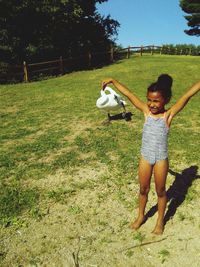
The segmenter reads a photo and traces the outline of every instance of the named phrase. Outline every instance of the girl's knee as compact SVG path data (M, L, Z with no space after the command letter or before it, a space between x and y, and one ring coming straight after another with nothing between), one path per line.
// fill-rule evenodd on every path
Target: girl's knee
M148 187L140 187L140 194L143 195L148 195L150 188Z
M165 188L156 188L156 192L158 197L162 197L166 196L166 192Z

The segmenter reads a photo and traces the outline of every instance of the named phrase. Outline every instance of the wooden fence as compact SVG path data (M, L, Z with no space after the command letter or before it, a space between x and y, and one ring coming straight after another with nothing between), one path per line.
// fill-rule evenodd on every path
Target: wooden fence
M1 67L0 80L1 83L21 81L27 82L33 80L37 80L44 77L49 76L54 76L63 75L63 74L78 70L88 69L113 63L114 57L114 51L112 47L108 52L102 52L94 53L88 52L87 54L76 57L70 58L63 58L61 55L58 59L49 61L34 63L27 63L25 60L22 65L9 65L2 68Z
M22 81L26 82L37 79L42 78L46 76L51 76L62 75L70 72L76 70L88 69L109 64L110 64L114 61L127 58L128 59L133 55L137 55L142 56L146 53L155 54L164 54L187 55L194 55L194 53L191 49L179 50L176 48L174 48L163 46L148 45L150 46L141 46L135 47L131 46L119 50L115 50L111 47L109 51L105 52L93 53L89 52L86 54L78 57L68 58L63 58L61 55L58 59L54 60L36 63L28 63L24 61L22 65L13 65L7 66L7 68L4 72L0 74L0 82Z
M129 57L133 54L137 54L141 56L146 53L150 53L151 55L156 54L160 54L179 55L199 55L199 52L193 51L193 50L188 48L184 49L178 49L178 48L163 46L150 45L146 46L142 46L134 47L130 46L126 48L124 48L118 51L117 53L121 53L127 58L131 58Z

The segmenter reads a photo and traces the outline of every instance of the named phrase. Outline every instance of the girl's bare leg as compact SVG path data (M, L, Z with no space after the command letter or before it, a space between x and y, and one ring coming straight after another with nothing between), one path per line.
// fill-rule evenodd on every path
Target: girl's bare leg
M148 199L148 194L150 187L150 181L152 173L153 166L149 164L149 162L142 157L140 160L139 167L139 181L140 185L139 202L139 210L137 219L131 224L131 228L136 229L137 229L140 227L144 220L144 216L146 204Z
M164 218L166 207L167 199L166 194L166 190L165 188L166 184L166 180L168 171L169 163L168 165L168 160L161 160L154 165L154 174L156 190L158 198L158 216L157 220L156 225L153 231L154 234L162 234L164 230Z

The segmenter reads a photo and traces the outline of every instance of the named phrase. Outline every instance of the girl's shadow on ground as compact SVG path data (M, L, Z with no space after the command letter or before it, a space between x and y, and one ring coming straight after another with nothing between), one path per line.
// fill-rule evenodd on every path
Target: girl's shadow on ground
M177 209L184 201L187 194L188 190L191 186L193 181L200 178L199 174L198 176L197 174L198 168L197 166L192 166L182 171L182 173L177 173L169 169L169 173L175 176L175 179L173 183L167 191L167 201L170 202L168 206L167 212L166 212L164 220L165 224L175 215ZM145 221L150 217L152 217L157 211L157 205L155 205L149 210L145 216Z

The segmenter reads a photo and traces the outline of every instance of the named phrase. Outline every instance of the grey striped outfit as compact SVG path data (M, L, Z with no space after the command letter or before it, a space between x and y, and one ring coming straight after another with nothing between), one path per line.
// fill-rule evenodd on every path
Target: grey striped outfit
M145 159L152 165L154 165L157 161L167 159L168 155L167 142L169 129L166 124L165 118L163 117L158 118L154 118L148 115L144 124L143 130L142 141L141 153L144 159Z

